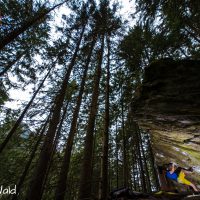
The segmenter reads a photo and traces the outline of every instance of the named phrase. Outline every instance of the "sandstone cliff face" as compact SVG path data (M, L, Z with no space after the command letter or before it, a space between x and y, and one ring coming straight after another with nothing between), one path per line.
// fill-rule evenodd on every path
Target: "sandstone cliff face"
M175 162L183 166L194 166L194 173L193 177L200 185L200 61L188 60L175 61L168 59L153 62L149 67L146 68L143 83L137 95L133 101L131 107L134 118L139 124L141 128L149 130L152 135L152 141L157 163L160 164L167 163L171 161Z

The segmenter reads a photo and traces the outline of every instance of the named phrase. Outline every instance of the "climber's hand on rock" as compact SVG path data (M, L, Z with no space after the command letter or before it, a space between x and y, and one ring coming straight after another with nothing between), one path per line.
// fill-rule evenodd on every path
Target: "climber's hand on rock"
M193 172L193 168L191 166L190 168L189 166L188 171Z

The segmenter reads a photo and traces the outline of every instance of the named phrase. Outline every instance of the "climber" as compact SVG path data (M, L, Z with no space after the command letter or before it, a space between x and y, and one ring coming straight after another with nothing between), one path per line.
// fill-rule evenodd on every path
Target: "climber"
M169 163L168 166L168 170L166 172L166 176L167 178L178 182L192 187L195 192L196 192L200 191L197 189L195 185L186 179L185 178L185 174L187 174L193 171L193 169L191 168L187 169L179 167L178 167L173 163Z

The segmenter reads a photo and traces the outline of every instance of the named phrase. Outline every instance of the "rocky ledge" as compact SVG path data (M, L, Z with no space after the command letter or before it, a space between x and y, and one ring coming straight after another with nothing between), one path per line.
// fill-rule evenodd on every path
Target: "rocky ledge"
M200 60L180 60L176 61L169 59L164 59L155 62L146 68L142 85L138 90L135 98L133 99L131 107L133 117L138 123L140 127L149 131L152 135L152 142L157 164L162 164L171 161L175 162L185 167L189 166L193 166L195 172L192 178L200 185Z

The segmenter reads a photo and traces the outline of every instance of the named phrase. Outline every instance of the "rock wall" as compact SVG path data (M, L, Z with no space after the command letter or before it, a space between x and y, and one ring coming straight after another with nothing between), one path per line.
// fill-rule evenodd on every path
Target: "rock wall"
M160 164L167 163L171 161L183 166L194 166L195 172L193 176L193 179L200 184L200 61L188 60L184 60L174 61L170 59L164 59L153 63L148 67L146 68L142 85L139 89L135 98L132 102L131 108L134 119L138 122L140 127L149 130L152 135L152 141L157 163Z

